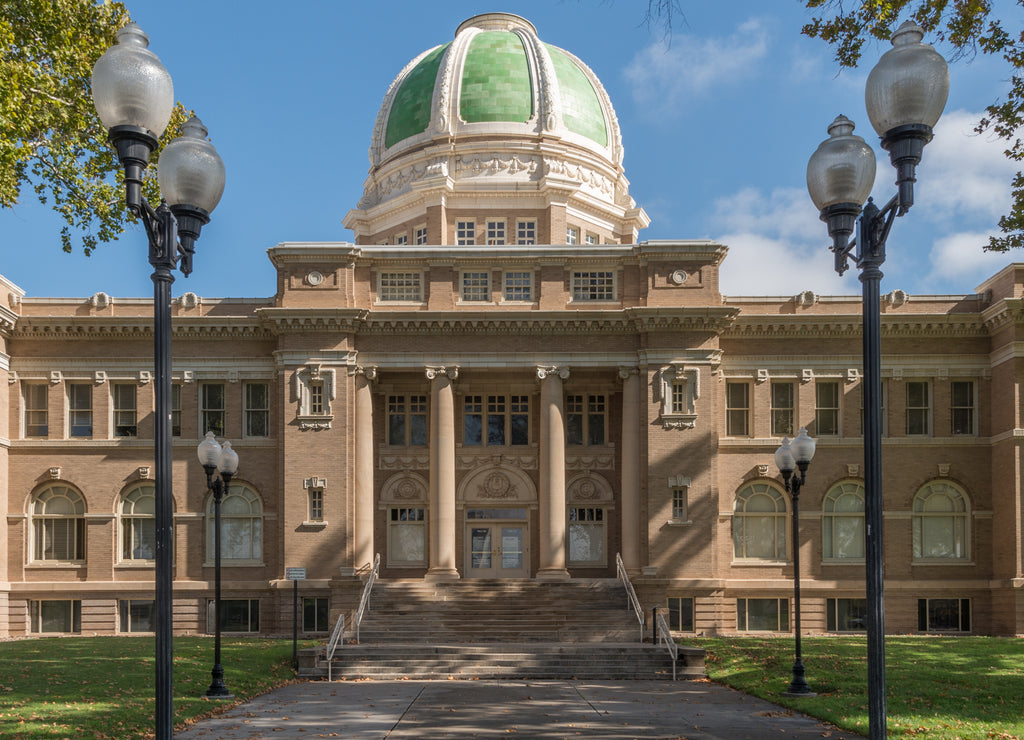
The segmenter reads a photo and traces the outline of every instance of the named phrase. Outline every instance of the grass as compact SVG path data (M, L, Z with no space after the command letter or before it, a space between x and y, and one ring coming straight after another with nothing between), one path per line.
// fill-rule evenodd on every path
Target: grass
M155 643L152 637L78 637L23 640L0 643L0 738L77 738L98 740L153 737L154 720ZM203 696L210 682L213 653L213 638L179 637L174 638L174 720L179 727L227 706L253 697L294 679L291 668L292 640L244 639L222 639L222 662L225 672L225 682L236 701L209 701ZM314 644L300 641L300 648Z
M891 637L886 639L887 727L890 737L925 736L931 739L1021 740L1024 736L1024 639L977 637L920 637ZM790 683L794 648L792 638L740 637L686 640L708 650L708 676L716 681L832 723L842 729L866 735L868 726L866 638L844 637L803 638L802 649L808 684L819 696L794 700L781 696Z

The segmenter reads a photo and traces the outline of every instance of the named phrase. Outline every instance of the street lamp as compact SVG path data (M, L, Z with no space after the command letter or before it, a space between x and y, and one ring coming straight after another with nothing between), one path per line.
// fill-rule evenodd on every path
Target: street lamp
M212 431L208 431L198 446L197 454L206 474L207 488L213 493L214 501L215 605L214 609L215 633L215 643L214 664L211 672L212 680L205 697L216 699L228 699L233 698L223 681L224 672L221 661L221 526L220 522L221 500L228 491L231 480L238 468L238 455L233 450L229 441L225 441L222 447L217 441ZM219 477L213 478L216 472L220 473Z
M794 602L795 658L792 670L792 679L789 688L783 695L801 697L817 696L809 687L805 679L805 668L802 661L801 638L799 507L799 494L806 477L806 472L815 452L816 442L807 435L806 428L800 428L797 436L791 441L787 438L783 438L782 443L775 453L775 461L782 475L787 493L791 494L793 528ZM800 470L798 476L792 475L796 469Z
M183 126L183 135L167 145L160 159L158 181L165 200L154 210L142 195L143 172L169 120L174 101L171 77L158 58L148 48L148 37L135 23L129 23L117 33L118 44L108 49L93 66L92 89L95 107L123 166L128 210L143 220L149 243L149 262L154 269L155 429L155 529L156 703L155 720L157 740L170 740L173 732L173 590L172 567L173 522L172 518L171 355L170 289L179 260L182 275L191 273L194 243L223 192L225 177L224 164L206 139L207 130L195 116Z
M898 192L881 210L870 200L861 208L874 180L874 154L854 130L853 122L840 115L829 128L829 136L811 157L807 169L807 188L832 238L836 272L844 274L849 258L860 268L863 296L863 373L866 575L868 658L869 729L870 740L884 740L886 731L885 653L884 648L884 551L882 519L880 324L879 287L885 255L885 243L895 216L905 214L912 205L915 169L948 98L949 74L945 60L929 45L922 43L923 31L918 25L908 20L892 36L893 48L884 54L867 78L865 99L868 115L897 172ZM848 241L855 225L859 228L856 240Z

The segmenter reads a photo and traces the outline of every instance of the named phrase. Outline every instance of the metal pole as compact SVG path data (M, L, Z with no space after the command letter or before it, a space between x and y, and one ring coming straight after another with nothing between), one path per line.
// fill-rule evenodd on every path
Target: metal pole
M221 525L220 517L221 500L229 485L222 479L218 479L213 482L214 505L215 595L215 644L214 663L211 673L212 679L205 696L209 698L223 699L232 697L223 680L224 672L221 659Z
M297 647L298 633L298 618L299 612L298 603L298 580L293 580L293 648L292 665L294 671L298 669Z
M884 552L883 529L882 454L880 311L879 287L882 274L880 267L885 258L884 238L879 238L881 227L878 208L869 201L860 219L861 268L864 376L863 385L866 553L867 640L869 731L869 740L884 740L886 736L886 687L884 629Z
M800 573L799 507L799 497L800 489L804 480L804 470L800 474L786 479L787 487L792 496L793 510L793 551L794 573L794 615L795 658L792 670L792 679L789 688L783 695L805 697L816 696L815 692L811 691L805 679L805 667L802 661L801 628Z

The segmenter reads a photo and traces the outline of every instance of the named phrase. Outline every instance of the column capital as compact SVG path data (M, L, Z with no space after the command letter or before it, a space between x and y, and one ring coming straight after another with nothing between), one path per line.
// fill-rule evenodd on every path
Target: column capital
M634 366L620 366L618 369L618 375L621 380L626 380L633 376L638 376L640 372L639 368Z
M357 365L349 367L349 375L354 376L363 376L368 382L372 382L378 379L378 366L365 366Z
M452 382L458 378L459 370L458 366L449 367L443 366L427 366L425 369L425 375L428 380L434 380L435 378L447 376Z
M570 375L570 370L568 366L548 365L540 365L536 367L537 379L543 380L550 376L556 376L563 380L567 380Z

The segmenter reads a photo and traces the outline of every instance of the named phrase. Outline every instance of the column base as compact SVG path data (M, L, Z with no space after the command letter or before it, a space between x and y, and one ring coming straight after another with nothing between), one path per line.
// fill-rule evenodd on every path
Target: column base
M459 581L461 577L457 570L453 568L430 568L424 576L424 581L433 583L440 582L444 582Z
M567 570L563 568L549 568L545 569L542 569L537 572L535 579L541 581L563 581L570 580L571 577Z

